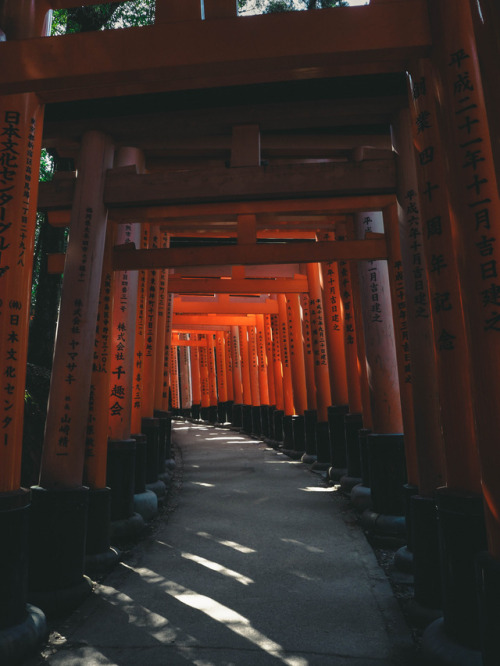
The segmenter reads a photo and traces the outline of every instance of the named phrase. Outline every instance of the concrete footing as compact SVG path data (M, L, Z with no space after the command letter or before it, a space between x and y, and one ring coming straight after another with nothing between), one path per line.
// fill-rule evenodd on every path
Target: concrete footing
M156 494L150 490L145 489L144 492L134 494L133 503L134 512L142 516L145 522L149 522L158 515L158 498Z
M445 632L443 619L438 619L428 626L424 633L422 643L422 652L426 666L483 666L482 656L479 650L475 650L461 645L455 641Z
M46 619L44 613L37 607L27 604L26 609L26 616L24 620L17 624L6 628L0 629L0 664L7 666L15 666L20 663L28 656L38 648L47 635Z

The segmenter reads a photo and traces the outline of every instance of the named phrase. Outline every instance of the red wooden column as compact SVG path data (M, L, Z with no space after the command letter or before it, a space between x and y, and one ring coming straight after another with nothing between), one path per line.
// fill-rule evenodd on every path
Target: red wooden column
M156 338L158 313L160 270L152 269L146 272L146 302L144 315L145 319L143 366L142 371L143 378L142 397L142 417L152 418L154 414L155 399L156 363ZM148 236L146 242L146 224L144 234L145 246L149 248L159 248L159 225L149 225Z
M103 202L105 171L112 166L113 148L108 137L97 131L89 131L83 135L78 165L78 173L71 216L70 236L66 257L60 309L54 355L39 486L33 490L33 521L32 538L37 547L30 561L30 599L49 606L53 603L64 607L68 599L81 599L90 590L83 575L83 561L85 548L88 501L88 489L82 487L89 400L96 328L107 221L107 211ZM53 600L53 590L65 589L65 594Z
M208 370L208 357L207 346L208 344L206 335L199 335L199 339L204 343L199 349L200 357L200 370L201 392L201 418L204 420L208 420L208 412L210 405L210 392Z
M43 640L46 632L45 619L38 608L27 606L26 582L28 573L28 558L25 551L30 527L30 491L21 487L21 468L26 370L37 197L44 108L34 94L0 96L0 132L1 138L0 179L0 371L1 375L0 464L0 538L3 544L0 565L2 580L0 587L0 651L10 656L13 663L20 661ZM0 7L0 27L7 40L27 39L48 34L50 27L46 17L49 8L46 2L4 2Z
M172 330L173 314L173 294L167 293L166 299L164 351L161 355L163 358L163 374L162 381L161 404L161 409L168 412L169 406L170 378L170 357Z
M181 404L184 415L191 409L192 403L191 364L190 347L186 345L179 345L179 372L180 386ZM179 335L179 339L185 342L188 342L189 334L183 333Z
M284 416L290 416L295 414L292 375L291 368L287 313L286 298L285 294L278 294L278 313L280 336L280 350L283 378Z
M323 280L323 305L325 316L325 330L330 378L331 400L331 405L343 405L348 404L348 395L344 341L344 327L343 314L340 293L338 262L326 262L321 264L321 269ZM318 240L334 240L336 234L330 233L318 235Z
M306 265L309 289L309 311L316 383L317 411L317 420L315 428L315 454L308 448L308 458L303 458L308 463L317 458L312 464L320 469L328 470L332 463L332 457L328 411L331 404L331 396L329 363L326 338L326 328L321 273L321 269L319 263L311 263Z
M195 344L191 348L191 373L192 395L192 414L193 418L198 418L201 405L201 385L200 362L200 348L198 343L200 338L199 334L191 334L191 338Z
M113 381L113 389L108 393L109 409L109 435L110 439L123 440L130 438L131 430L134 360L134 349L137 306L138 272L125 270L114 272L113 291L113 304L110 343L110 376ZM116 227L115 241L117 245L132 243L140 247L140 224L124 224ZM144 170L142 153L135 148L123 148L117 151L115 165L119 167L135 164L139 172Z
M210 332L207 336L207 351L208 373L209 386L210 404L210 411L209 418L210 422L215 423L216 421L217 406L218 402L217 387L217 376L215 354L215 332Z
M303 415L307 407L307 389L305 375L304 346L302 336L302 326L299 294L286 294L287 312L289 340L290 362L292 374L292 379L295 413Z
M239 326L239 340L241 365L243 400L243 405L252 405L252 398L250 374L250 361L248 345L248 331L246 326Z
M270 436L270 427L269 423L270 415L270 400L268 378L268 360L266 352L266 336L264 315L256 315L256 337L258 364L259 393L260 397L259 413L260 419L260 434L266 436Z
M178 349L176 345L172 345L170 353L170 378L171 398L172 408L175 410L179 410L181 405L180 404L179 376L178 357ZM207 370L208 372L208 365Z
M364 418L361 385L360 361L358 357L357 338L357 329L353 296L351 272L351 262L338 262L339 292L343 316L343 330L348 404L351 412L363 413ZM351 229L343 229L336 232L335 236L337 241L355 237Z
M402 433L403 429L394 330L392 315L391 296L387 263L382 261L360 261L359 272L367 366L372 410L373 430L377 433ZM360 213L355 216L357 238L364 238L365 232L383 232L384 226L381 212Z
M36 204L43 118L43 108L34 95L0 96L0 134L2 138L2 159L0 175L0 353L3 380L1 386L2 399L0 441L0 493L18 491L20 487L24 403L32 269L36 215Z
M267 380L269 396L269 404L272 406L276 406L276 395L273 353L273 337L271 319L271 315L264 315L264 326L265 348L267 364Z
M227 393L227 400L229 404L228 407L232 408L232 404L234 403L234 394L233 371L233 362L232 339L231 331L224 331L224 342L226 354L226 371ZM227 415L230 416L230 411Z
M136 310L136 320L134 346L133 377L132 413L131 422L131 432L135 434L140 434L142 429L143 391L143 365L145 341L145 321L146 299L146 288L147 280L146 271L140 270L138 273L138 284ZM148 227L144 224L141 230L141 240L140 244L141 248L145 247L148 241Z
M327 422L328 415L327 412L328 407L331 403L331 394L325 331L326 326L323 306L321 282L320 281L320 268L318 264L314 263L312 264L307 264L307 273L309 285L309 308L313 351L315 367L316 386L316 390L318 410L318 421L323 422Z
M256 328L257 342L258 372L259 388L260 400L260 404L269 406L270 402L268 379L268 363L266 351L266 337L264 315L257 315L256 318L257 323Z
M93 358L95 330L106 229L107 212L102 201L105 171L112 166L113 151L109 139L100 133L91 131L83 136L74 203L71 218L71 235L66 255L59 321L55 348L40 481L44 488L76 488L81 486L85 448L87 409L84 405L88 402Z
M275 388L276 408L280 411L284 411L284 398L282 372L281 350L280 335L279 318L277 314L270 316L272 339L272 359Z
M240 427L242 423L243 387L242 370L240 351L239 326L231 325L230 336L231 343L230 347L232 360L233 376L233 395L232 422L234 426Z
M500 558L500 451L497 443L500 424L498 401L500 385L500 282L498 268L500 264L500 205L497 176L493 159L492 144L473 29L469 2L444 0L436 6L430 6L431 27L442 36L433 53L433 60L440 83L438 91L442 123L441 130L448 159L447 182L450 192L450 210L470 353L470 376L485 509L488 551L491 557L483 573L494 586L490 591L482 584L482 596L493 603L488 612L488 602L484 607L488 614L476 620L483 622L485 663L496 663L500 658L500 642L498 637L499 597L498 571ZM462 618L456 615L460 602L450 586L445 597L445 618L454 638L460 642L467 638L467 606L462 602ZM441 519L451 502L464 503L463 495L449 493L439 495L438 504ZM468 543L477 550L485 548L480 539L469 538ZM472 576L474 553L471 548L469 563ZM430 182L434 194L442 183ZM472 497L468 502L468 513L473 512ZM427 115L420 118L428 123L431 119ZM469 633L470 641L477 638Z
M91 490L104 489L106 485L107 451L109 418L108 409L103 409L103 405L107 405L110 393L121 396L121 388L112 382L111 365L111 339L113 303L113 289L114 285L112 267L112 255L114 240L114 227L108 227L107 231L100 291L92 369L86 438L85 460L83 477L84 485L88 486Z
M215 335L216 349L217 390L218 398L218 422L225 423L226 421L226 405L228 397L227 394L227 370L226 355L224 331L218 330Z
M167 332L168 308L169 304L168 281L168 269L162 269L158 271L158 299L155 350L155 379L154 402L155 410L164 412L163 397L163 389L165 362L165 343ZM160 247L165 248L169 247L170 243L170 233L160 230L159 235L160 242Z

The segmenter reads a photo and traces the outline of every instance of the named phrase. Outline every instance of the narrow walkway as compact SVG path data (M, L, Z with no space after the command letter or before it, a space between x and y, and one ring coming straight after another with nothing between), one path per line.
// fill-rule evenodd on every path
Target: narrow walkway
M414 651L410 635L389 585L360 529L345 522L327 487L301 463L294 462L260 442L223 428L179 422L174 424L174 437L183 457L183 483L176 510L155 531L154 536L132 551L132 555L99 585L94 595L59 629L63 635L54 654L32 663L54 666L164 666L280 666L365 666L414 665Z

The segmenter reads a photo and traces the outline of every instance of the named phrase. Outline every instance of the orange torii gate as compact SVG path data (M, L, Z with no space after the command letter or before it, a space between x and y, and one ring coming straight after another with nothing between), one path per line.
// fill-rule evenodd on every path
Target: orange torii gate
M39 206L64 217L71 208L71 241L67 255L40 485L32 490L35 529L46 530L46 512L70 523L72 532L52 535L43 556L31 554L30 597L49 610L61 584L74 604L90 589L80 564L88 492L82 482L98 298L108 211L113 224L158 224L162 233L188 219L195 235L223 234L229 224L241 243L231 248L114 248L113 270L143 271L144 283L156 271L193 265L245 264L351 262L387 260L393 312L407 312L408 333L393 316L399 390L390 401L390 414L372 408L370 424L376 437L395 433L401 401L409 479L438 511L441 525L444 623L431 625L423 646L429 654L445 632L445 640L483 654L486 664L498 664L500 651L497 630L500 550L498 424L499 363L498 232L498 147L490 132L498 130L498 105L491 71L499 51L494 29L499 17L492 0L407 0L403 3L379 0L352 13L349 8L254 18L251 26L236 16L235 2L205 0L205 21L201 20L200 3L157 0L157 24L134 32L134 41L124 31L41 38L48 9L73 6L74 0L27 1L22 3L4 2L0 9L0 27L8 39L0 44L0 55L10 64L0 73L3 168L0 177L0 345L3 382L0 516L2 530L8 532L20 505L26 514L27 493L20 489L20 460L31 253L34 231L34 203L42 104L170 91L293 81L302 78L329 77L337 83L350 77L375 87L386 75L411 73L409 97L412 118L404 124L395 114L406 105L406 95L374 105L350 101L342 110L346 117L363 106L363 122L395 127L398 145L410 140L405 159L417 165L417 183L398 193L400 211L395 210L396 167L387 154L364 159L366 143L354 144L351 155L333 153L316 163L318 144L301 149L305 163L261 163L259 126L245 118L232 118L230 165L142 173L112 168L113 144L133 145L131 119L101 118L50 131L55 146L58 133L81 138L78 175L58 179L40 189ZM324 216L366 213L383 214L386 238L349 239L331 244L300 242L277 244L255 243L260 229L303 229L293 216L312 215L308 228L325 232ZM460 349L470 357L469 373L461 374L464 429L460 432L449 407L457 385L443 370ZM0 629L23 625L26 594L8 583ZM155 395L143 403L141 344L138 336L134 403L137 431L144 410L158 409ZM52 564L51 547L69 545L65 583ZM284 289L277 292L278 313L267 313L269 331L286 322ZM248 320L218 330L240 327L242 358L256 329ZM288 370L281 404L288 413L294 410L293 376ZM380 291L361 286L367 322ZM427 294L433 333L416 322ZM371 372L377 350L367 325L363 333ZM241 382L251 404L252 384L247 360ZM412 227L411 243L395 234L398 222ZM418 407L432 434L432 442L421 436ZM421 397L426 390L439 399L439 414ZM177 372L167 329L163 365L171 359ZM429 379L415 366L427 360L434 367ZM445 180L438 163L444 152L450 166ZM257 38L262 46L257 57L245 47ZM474 611L476 586L481 594L482 616ZM289 349L285 324L282 362L286 366ZM467 531L466 548L457 545L456 534ZM148 314L144 303L137 324L146 326ZM474 579L475 559L481 551L479 582ZM411 294L413 314L407 306L403 287ZM325 116L339 103L324 101ZM281 376L274 373L277 406ZM267 106L262 121L269 124L272 113ZM369 274L369 281L378 283L378 269ZM163 374L162 409L168 388ZM213 333L205 349L213 354ZM12 571L12 558L0 568ZM318 275L308 279L309 294ZM485 97L495 111L488 116ZM461 570L460 586L452 574ZM420 230L413 217L422 215ZM235 39L223 39L229 30Z

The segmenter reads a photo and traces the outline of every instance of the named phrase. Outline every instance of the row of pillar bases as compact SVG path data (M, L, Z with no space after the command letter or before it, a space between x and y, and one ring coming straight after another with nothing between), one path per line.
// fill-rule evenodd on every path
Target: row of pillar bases
M251 436L259 437L284 454L294 459L300 459L349 496L354 507L361 515L361 526L371 536L401 546L395 555L394 566L414 576L414 597L408 602L407 611L413 623L424 630L422 648L427 664L434 666L496 666L500 663L497 629L500 624L500 565L487 552L486 531L481 497L440 487L433 498L419 495L417 487L407 483L404 441L403 434L376 434L363 427L361 413L350 413L347 405L329 406L327 422L318 421L316 410L307 410L301 415L286 415L274 406L232 405L224 418L212 422L225 423ZM188 416L196 418L201 414L194 410Z
M148 522L158 514L158 508L165 499L171 473L175 466L171 445L171 414L160 410L153 418L143 419L142 432L126 440L110 440L108 444L107 487L92 490L85 486L68 489L48 489L38 486L0 495L0 534L4 536L0 553L0 663L14 665L44 638L47 632L46 617L55 617L66 614L76 608L92 590L93 584L91 578L109 572L120 559L120 551L114 544L128 544L138 538Z

